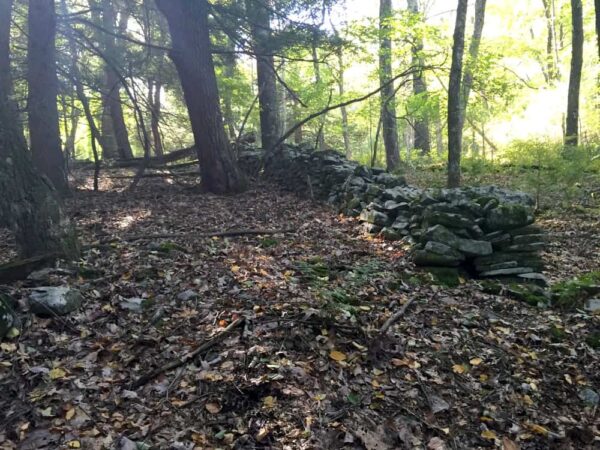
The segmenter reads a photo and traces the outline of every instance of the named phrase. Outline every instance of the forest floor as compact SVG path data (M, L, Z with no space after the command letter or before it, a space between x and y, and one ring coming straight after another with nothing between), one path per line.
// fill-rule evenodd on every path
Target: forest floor
M357 221L339 216L328 207L303 200L268 185L256 184L250 191L235 197L218 197L160 179L144 180L135 192L122 192L120 180L103 179L100 194L80 189L67 205L88 247L76 272L68 266L49 272L39 282L27 281L8 285L11 295L23 305L28 286L65 284L81 290L87 302L72 316L43 319L27 315L18 338L0 344L0 449L34 449L212 449L388 449L399 448L456 449L486 448L523 449L600 449L600 413L586 405L581 394L600 390L600 355L586 344L586 336L600 329L600 318L580 311L567 312L533 307L503 295L486 294L479 280L465 280L456 288L441 287L413 266L403 245L364 237ZM540 222L552 235L546 255L548 277L554 282L600 268L600 225L597 212L544 214ZM261 236L207 237L202 234L233 229L286 230L290 232ZM385 334L379 333L385 322L397 311L404 312ZM181 366L145 379L141 378L180 360ZM11 257L10 241L0 237L0 252Z

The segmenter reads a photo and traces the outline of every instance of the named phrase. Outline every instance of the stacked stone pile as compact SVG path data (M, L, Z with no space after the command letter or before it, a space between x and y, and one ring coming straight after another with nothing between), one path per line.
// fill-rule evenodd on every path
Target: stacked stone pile
M528 194L501 189L494 186L451 189L421 189L408 185L402 177L346 160L342 154L333 151L317 152L301 146L285 146L277 155L264 162L265 173L267 177L295 193L327 201L336 206L346 215L358 217L369 234L381 236L389 240L406 240L414 245L413 256L416 264L423 266L463 268L477 276L486 277L509 276L532 281L543 280L541 272L543 265L539 252L545 247L543 231L534 225L533 200ZM245 151L239 156L244 167L264 166L257 151Z

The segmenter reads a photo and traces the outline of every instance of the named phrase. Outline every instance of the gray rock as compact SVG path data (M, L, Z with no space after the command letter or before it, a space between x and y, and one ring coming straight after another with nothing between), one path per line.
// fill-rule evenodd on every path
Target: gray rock
M511 268L494 270L480 273L480 277L490 277L505 276L518 275L528 273L535 271L529 267L514 267L516 268Z
M517 245L526 244L542 243L546 241L546 236L542 234L527 234L523 235L518 235L514 236L512 242Z
M369 223L364 223L363 226L364 232L371 235L375 235L379 233L382 229L382 227L381 226Z
M527 252L532 253L537 252L543 250L547 245L543 242L538 242L534 243L526 244L511 245L506 247L506 251L511 252Z
M469 256L484 256L492 254L493 251L492 246L489 242L463 238L459 237L442 225L437 225L427 230L424 237L425 239L445 244Z
M76 310L82 305L83 297L81 293L76 289L65 286L59 287L41 287L32 289L28 297L29 308L32 313L43 317L47 317L55 315L61 316L66 315Z
M486 226L489 231L505 230L509 230L523 227L533 223L534 221L534 216L532 210L525 206L518 204L503 204L487 212L486 221Z
M384 207L383 205L384 210L392 212L405 211L409 210L409 204L405 202L397 202L393 200L389 200L385 202Z
M144 306L144 299L140 298L130 298L122 301L119 305L120 308L126 310L134 312L140 312L143 310Z
M465 257L462 253L454 249L449 246L438 242L430 241L425 244L424 250L428 251L428 252L437 254L451 257L459 261L464 261Z
M533 283L537 284L541 286L549 286L549 281L545 275L535 272L530 273L518 274L517 278L524 281L524 282Z
M198 293L190 289L189 289L182 292L177 295L177 299L180 301L184 301L184 302L196 299L199 297Z
M8 332L15 324L16 318L15 319L14 306L9 297L4 295L0 292L0 340L5 337Z
M590 312L594 314L600 312L600 298L591 298L593 299L588 299L585 304L585 310Z
M453 258L452 256L442 255L437 253L429 252L425 250L416 250L413 255L413 260L416 265L423 266L456 267L460 265L462 259Z
M597 406L600 402L600 395L595 391L590 388L583 388L579 393L579 398L583 401L585 405L592 408Z
M401 240L404 236L399 230L389 227L384 227L381 232L381 236L385 239L389 241L396 241Z
M364 210L360 215L360 219L361 221L376 225L382 227L387 226L391 221L388 215L382 212L373 210Z
M475 226L475 223L471 220L459 214L440 211L436 211L426 210L423 218L431 225L443 225L447 227L458 228L462 228L469 229Z

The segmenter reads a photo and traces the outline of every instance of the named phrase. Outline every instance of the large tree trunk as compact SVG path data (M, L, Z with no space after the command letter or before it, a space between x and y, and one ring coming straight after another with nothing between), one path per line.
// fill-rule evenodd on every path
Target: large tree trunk
M468 0L458 0L457 12L453 40L452 60L449 80L448 97L448 176L447 185L451 188L460 186L461 178L461 173L460 166L462 147L462 130L461 87L462 71L465 37L466 18L467 14Z
M316 86L320 87L322 83L321 70L319 60L316 37L312 44L312 51L313 67L315 78L315 82ZM317 133L316 146L317 150L321 151L325 151L325 144L324 129L326 117L326 114L319 116Z
M48 177L58 191L65 194L68 190L68 184L65 169L65 163L61 148L57 102L58 84L55 47L56 19L54 0L37 0L29 2L28 29L29 34L27 63L28 67L28 107L29 129L32 156L34 163L39 170Z
M25 258L46 253L54 253L70 258L76 258L79 253L78 243L74 229L63 212L60 200L52 185L47 183L47 179L35 172L22 132L8 96L11 89L9 64L3 65L9 61L9 51L10 21L12 0L0 0L0 22L7 19L8 27L5 22L0 24L0 71L2 78L0 84L0 193L0 224L10 227L14 232L21 256Z
M394 85L391 81L393 77L392 72L392 44L391 35L392 27L390 22L392 18L392 11L391 0L380 0L379 25L379 41L380 45L379 54L379 67L380 83L382 87L381 94L381 117L383 136L386 154L386 159L387 169L391 171L395 170L400 164L395 98L395 90Z
M229 193L244 190L246 182L235 160L224 130L222 116L220 109L218 87L212 58L208 22L208 0L156 0L156 4L168 21L173 48L170 54L178 72L189 113L200 165L202 181L206 189L215 193Z
M566 125L565 144L569 146L578 146L578 141L579 104L583 59L583 52L584 38L583 23L582 0L571 0L572 20L572 55L570 73Z
M11 16L13 0L0 0L0 91L5 93L7 97L10 95L11 79L9 54L10 56L10 36Z
M257 77L259 101L261 135L262 147L268 151L273 151L275 145L279 139L279 133L281 128L279 123L277 86L275 73L273 53L270 47L271 35L271 17L270 10L264 5L262 1L246 0L246 10L251 23L252 36L257 64Z
M417 115L414 125L414 147L421 150L422 154L426 155L430 153L431 147L429 125L429 119L426 112L427 108L422 108L426 111L417 111ZM413 73L413 94L425 103L427 100L427 90L425 78L422 69ZM416 68L422 68L424 64L422 55L423 47L423 37L418 34L414 37L414 43L412 47L412 65ZM418 0L408 0L408 10L413 14L423 21Z
M113 135L118 157L125 159L133 158L133 154L125 121L121 97L121 79L116 71L117 59L117 49L115 37L111 34L117 32L121 34L125 32L127 24L128 15L123 12L118 25L118 31L116 25L117 21L116 14L112 0L102 0L102 17L103 27L106 31L103 36L105 57L109 61L104 65L105 77L104 107L110 118L110 125L107 124L107 131L111 130Z
M473 84L474 72L479 54L479 50L482 36L485 19L486 0L476 0L475 11L475 21L473 33L469 47L469 61L464 72L464 78L462 84L461 107L461 130L463 129L467 111L468 103Z

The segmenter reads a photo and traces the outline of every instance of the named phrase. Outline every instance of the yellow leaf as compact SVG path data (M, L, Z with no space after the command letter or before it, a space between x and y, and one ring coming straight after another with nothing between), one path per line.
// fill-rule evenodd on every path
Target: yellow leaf
M331 351L329 355L331 359L332 359L339 362L344 361L347 359L347 355L344 353L334 350L332 351Z
M461 374L465 373L467 370L465 366L460 364L454 364L452 368L454 373Z
M71 408L66 412L65 417L67 421L71 420L75 415L76 411L75 408Z
M234 273L238 273L240 270L240 266L236 265L232 265L231 267L231 271Z
M520 450L520 449L519 445L510 439L506 437L504 437L502 441L503 445L503 450Z
M375 379L374 378L371 382L371 383L374 388L378 388L380 387L380 383Z
M66 372L64 369L60 368L55 368L49 371L49 375L51 380L61 379L65 377L66 376Z
M495 432L491 430L486 430L481 433L481 437L488 440L493 440L497 439L497 436Z
M208 412L212 414L216 414L220 412L222 408L219 402L210 402L206 404L205 407Z
M78 449L81 448L81 444L80 441L76 440L72 440L67 443L68 448Z
M267 396L262 399L263 405L265 408L269 409L273 409L276 405L277 400L275 397L271 396Z
M326 395L324 394L318 394L314 396L314 399L318 401L323 401L326 397Z
M480 416L480 420L483 422L494 422L494 419L490 417L486 416L482 416L481 418Z
M480 358L474 358L470 360L470 364L474 366L478 366L479 365L484 361Z
M13 343L12 343L5 342L0 344L0 348L1 350L6 352L9 353L15 352L17 348L15 344Z
M546 436L549 434L549 430L542 426L537 424L528 424L527 427L533 433L541 435Z
M479 378L481 382L485 382L488 381L489 377L487 374L480 374Z

